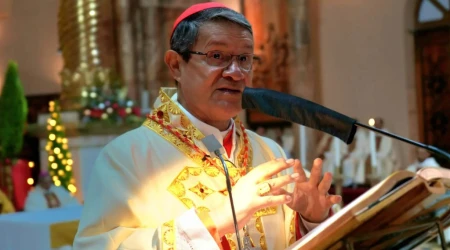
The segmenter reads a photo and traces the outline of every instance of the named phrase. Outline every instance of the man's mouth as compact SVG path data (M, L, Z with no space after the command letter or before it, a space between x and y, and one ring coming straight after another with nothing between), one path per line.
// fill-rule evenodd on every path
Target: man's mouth
M223 88L219 88L218 90L225 93L233 94L237 94L241 93L241 91L236 89Z

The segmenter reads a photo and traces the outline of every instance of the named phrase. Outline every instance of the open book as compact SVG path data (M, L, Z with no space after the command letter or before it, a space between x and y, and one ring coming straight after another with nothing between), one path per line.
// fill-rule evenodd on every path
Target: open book
M450 225L450 195L445 195L450 186L450 170L441 168L423 168L416 173L405 171L400 171L394 173L359 197L288 248L288 250L323 249L410 249L434 237L446 227Z

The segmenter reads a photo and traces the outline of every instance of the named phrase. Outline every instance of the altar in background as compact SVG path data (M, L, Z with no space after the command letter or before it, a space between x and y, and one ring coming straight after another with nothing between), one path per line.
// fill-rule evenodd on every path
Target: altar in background
M82 206L77 205L68 207L50 209L41 211L23 212L8 214L0 216L0 244L2 250L27 250L36 249L40 250L63 249L67 248L70 249L76 234L80 217L81 217Z

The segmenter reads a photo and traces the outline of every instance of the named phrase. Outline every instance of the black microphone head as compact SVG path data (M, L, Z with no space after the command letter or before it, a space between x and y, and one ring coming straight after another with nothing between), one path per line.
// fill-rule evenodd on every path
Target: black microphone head
M292 122L306 126L327 133L340 139L349 145L352 142L357 128L355 124L356 120L313 102L291 95L267 89L251 88L246 87L243 93L242 104L242 109L255 109L263 113Z

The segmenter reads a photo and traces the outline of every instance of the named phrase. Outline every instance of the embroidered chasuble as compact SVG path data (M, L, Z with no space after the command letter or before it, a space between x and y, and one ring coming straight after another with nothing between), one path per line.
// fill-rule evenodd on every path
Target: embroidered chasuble
M238 249L235 234L226 235L222 240L213 237L200 214L210 212L210 205L214 205L227 196L225 176L220 161L208 156L208 151L201 141L206 135L199 128L204 126L193 120L192 115L186 114L176 101L176 89L163 88L154 105L154 109L142 126L116 138L103 149L96 162L90 178L90 185L86 195L82 217L74 245L74 249L143 249L227 249ZM284 157L282 149L273 141L245 129L239 120L235 118L231 134L232 146L225 146L229 150L228 159L236 165L228 164L232 185L254 167L275 158ZM253 245L262 249L279 250L284 249L295 241L297 232L295 224L296 213L286 206L276 206L257 211L247 225ZM221 143L223 139L218 130L215 135ZM241 201L235 200L235 204Z

